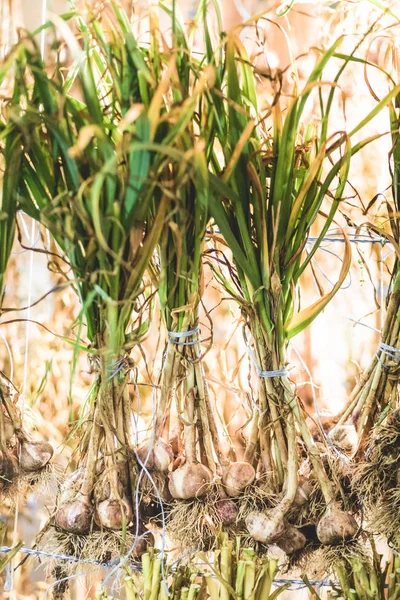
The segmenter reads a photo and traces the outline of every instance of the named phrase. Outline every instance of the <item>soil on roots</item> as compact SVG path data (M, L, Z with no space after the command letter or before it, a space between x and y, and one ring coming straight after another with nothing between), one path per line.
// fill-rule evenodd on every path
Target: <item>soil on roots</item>
M80 558L85 542L84 536L78 536L59 532L51 528L40 540L37 545L38 549L53 555ZM50 579L54 578L57 582L54 588L53 594L54 598L63 598L63 594L68 590L68 581L62 581L66 578L80 571L89 568L87 564L72 560L63 560L51 556L40 558L40 562L45 566L46 574L46 578Z
M53 592L52 596L53 600L63 600L65 596L69 589L68 574L63 563L58 563L53 569L51 575L55 579L55 583L53 586Z
M325 549L315 540L308 541L305 547L299 551L287 557L286 569L285 567L283 572L290 572L295 569L302 574L305 572L310 579L318 580L323 579L329 575L330 569L326 562L325 555Z
M134 506L143 522L151 522L158 526L164 526L164 520L169 508L171 497L169 493L167 477L165 473L155 472L150 472L151 480L145 472L140 481L138 493L138 506ZM134 498L134 505L136 502L136 498Z

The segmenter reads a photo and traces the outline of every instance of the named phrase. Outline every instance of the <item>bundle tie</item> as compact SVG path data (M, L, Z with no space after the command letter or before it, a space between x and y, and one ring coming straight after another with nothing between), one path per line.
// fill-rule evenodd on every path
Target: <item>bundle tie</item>
M190 346L198 344L199 340L198 335L200 329L198 325L191 329L192 330L178 332L176 331L168 331L168 341L173 344L181 346ZM183 341L182 342L182 338L188 338L192 336L196 336L195 340Z
M375 355L377 359L385 371L390 371L390 365L385 365L378 354L380 352L386 355L391 359L396 362L400 362L400 348L395 347L387 344L381 341L379 344L378 349ZM360 325L381 334L381 330L351 318L348 318L348 320L352 321L358 325Z
M107 377L106 377L105 381L110 381L123 370L131 368L133 363L127 356L118 358L115 362L109 364L106 368ZM99 355L90 356L89 354L88 358L90 373L95 372L99 376L101 369L101 363Z
M129 361L124 357L121 357L107 367L107 373L110 373L109 374L106 379L106 381L110 381L111 380L122 371L129 365Z
M260 378L266 378L283 377L288 376L289 373L287 369L283 369L268 371L259 369L258 368L257 373Z
M393 361L400 362L400 349L389 345L383 342L380 342L378 350L390 357Z
M289 375L289 371L286 369L269 370L265 370L261 369L257 362L254 352L252 348L248 343L247 345L248 352L250 357L257 374L261 378L275 378L285 377Z

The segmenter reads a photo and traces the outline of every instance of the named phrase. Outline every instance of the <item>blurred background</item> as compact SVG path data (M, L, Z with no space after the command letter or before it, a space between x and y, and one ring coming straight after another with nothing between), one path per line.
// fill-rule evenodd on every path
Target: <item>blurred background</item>
M67 287L52 293L60 278L42 251L47 245L46 234L21 213L18 217L19 233L8 269L5 306L11 309L0 316L0 368L14 383L24 404L24 420L56 448L56 469L61 472L73 466L75 441L68 436L79 415L92 379L85 355L80 355L77 368L72 375L73 347L65 338L72 338L72 325L79 312L74 293ZM391 247L378 238L365 235L356 241L354 228L369 220L380 221L386 199L390 199L388 156L391 140L387 136L370 145L353 160L344 211L347 216L339 219L353 240L353 264L347 280L323 314L305 332L294 339L289 364L291 376L311 415L315 413L315 400L321 410L334 414L340 411L363 369L377 349L393 255ZM317 48L326 47L340 35L344 35L342 48L352 49L373 22L379 18L381 11L368 2L296 2L287 16L278 16L284 8L278 3L266 0L222 0L221 5L226 31L236 27L264 78L260 91L260 104L268 94L268 74L284 70L284 83L289 91L291 78L290 53L298 58L299 79L304 80L314 63ZM205 269L206 291L204 301L208 314L202 321L202 338L210 338L210 316L212 323L212 340L204 342L206 374L232 436L247 418L242 396L251 393L251 367L243 339L240 311L217 285L206 264ZM374 103L369 86L380 96L386 91L385 78L372 66L365 77L363 65L353 65L342 79L335 131L350 127L372 108ZM53 13L60 14L69 8L64 0L0 0L0 57L4 55L17 38L19 28L35 29ZM50 485L49 489L31 493L25 506L3 512L9 529L3 544L23 540L25 546L33 545L36 535L45 522L54 500L55 487ZM140 374L140 399L144 408L141 416L145 419L151 415L150 396L161 362L163 335L156 319L148 337L134 355ZM13 595L0 590L0 598L42 599L50 583L37 561L30 559L15 574ZM340 231L333 228L312 266L326 292L334 283L340 270L343 245ZM390 16L379 19L374 38L363 49L370 62L384 66L389 59L389 42L397 34ZM81 578L71 589L71 599L93 597L97 579ZM307 305L319 296L313 278L309 274L302 282L302 305ZM123 4L132 18L139 18L149 4L144 0L133 3L124 0ZM369 135L389 129L388 115L383 111L370 127ZM197 0L179 0L184 19L190 21L196 10ZM287 598L307 598L307 593L293 592ZM255 28L252 17L262 13L264 17ZM393 12L400 11L400 2L391 4ZM310 120L313 115L312 103L309 108ZM251 20L244 28L242 23Z

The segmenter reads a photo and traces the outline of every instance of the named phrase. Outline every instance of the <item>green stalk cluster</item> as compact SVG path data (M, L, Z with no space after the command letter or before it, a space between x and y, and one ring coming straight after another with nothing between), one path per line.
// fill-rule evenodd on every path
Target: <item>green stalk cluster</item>
M238 537L234 542L223 535L219 540L211 563L208 555L201 554L186 564L182 563L172 569L164 562L157 551L151 550L141 556L140 573L127 568L124 583L125 592L128 600L137 600L141 598L148 600L195 600L199 598L207 598L211 600L273 600L291 586L289 582L277 587L272 584L278 572L278 560L267 556L259 557L254 549L244 546ZM113 596L109 596L105 590L99 590L97 600L112 600Z
M23 425L19 409L17 405L18 395L16 385L1 370L0 378L0 501L6 499L8 503L14 504L17 497L25 494L29 488L34 486L44 473L48 472L47 466L53 454L53 447L45 441L33 441L30 434ZM22 135L10 115L19 113L20 96L17 85L13 87L14 71L0 66L0 235L0 319L8 309L4 305L5 292L5 275L12 250L16 231L16 218L18 203L18 180L22 162ZM0 32L0 52L4 51L5 47L13 42L14 32L10 28ZM0 13L12 19L15 9L10 3L9 7L0 9Z
M0 73L0 89L2 98L12 97L6 102L0 99L0 316L4 295L4 277L11 252L15 234L15 221L17 206L16 188L21 157L21 141L20 134L9 119L9 110L18 105L19 101L18 93L12 93L12 71ZM14 33L11 28L6 29L2 27L0 38L0 53L4 52L5 48L13 42ZM15 15L15 8L11 4L7 7L1 7L0 16L5 17L5 23Z
M332 586L334 590L329 590L327 596L329 599L348 600L395 600L400 597L400 561L398 556L393 555L386 564L382 564L382 557L375 557L373 561L367 561L355 556L346 560L339 557L334 561L333 570L338 582L337 584ZM305 582L311 593L311 596L317 600L320 598L311 585L307 577L303 577Z
M235 541L229 540L227 536L222 535L217 549L214 554L214 564L209 566L211 573L204 575L210 600L272 600L276 598L290 586L289 582L277 587L273 587L273 582L278 572L278 559L266 556L259 556L253 548L243 547L239 537Z
M355 414L359 441L359 453L360 457L365 451L371 430L378 422L382 421L390 410L397 406L397 388L399 380L398 362L396 358L396 350L383 351L379 348L351 394L348 404L340 417L339 424L343 423ZM390 230L389 232L378 224L367 222L363 226L380 235L393 245L395 252L395 259L391 275L391 282L385 302L386 313L381 335L381 343L396 349L400 344L400 273L399 269L400 251L400 149L399 120L400 116L399 107L399 94L388 103L389 120L392 144L389 156L390 171L392 178L391 190L392 194L392 203L387 204L388 211L387 219ZM394 86L394 82L388 73L390 84Z
M250 481L248 475L238 483L238 477L233 475L232 464L223 453L216 414L204 374L199 337L199 312L204 288L202 259L205 248L206 230L210 220L209 207L210 196L209 177L206 160L196 164L196 177L182 177L181 169L177 167L174 177L178 181L177 192L169 204L168 218L160 236L157 248L158 265L153 264L153 276L155 280L167 337L156 417L152 436L154 457L160 452L160 435L170 438L169 432L175 430L174 458L180 461L180 467L169 474L169 490L173 498L180 500L194 500L207 495L211 488L219 488L221 496L238 495L243 488L254 479L253 468L245 463L244 469L250 470ZM211 89L223 87L223 66L214 63L210 37L207 27L206 3L201 3L195 23L204 25L204 43L208 51L207 61L195 61L191 48L192 34L186 35L174 11L172 15L172 27L173 45L177 52L177 75L181 86L173 91L174 100L179 104L191 95L194 81L194 92L201 87L204 93L199 96L193 120L181 138L182 152L189 152L198 130L205 145L205 158L211 157L216 139L217 124L219 117L211 100ZM203 83L202 67L208 79L206 87ZM241 471L241 463L234 462L234 469ZM207 503L214 505L214 501L208 496ZM228 492L221 488L221 481L220 476ZM158 466L154 460L149 468ZM220 495L213 494L214 500ZM192 504L194 511L199 508Z

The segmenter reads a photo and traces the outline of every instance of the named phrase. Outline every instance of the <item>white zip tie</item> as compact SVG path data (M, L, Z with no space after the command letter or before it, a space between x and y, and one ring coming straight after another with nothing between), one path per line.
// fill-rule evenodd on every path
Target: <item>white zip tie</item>
M388 356L393 360L400 363L400 349L396 347L387 344L381 341L379 344L378 349L376 353L376 356L378 360L384 368L389 369L388 365L384 365L382 361L378 355L378 351ZM347 319L355 323L356 324L374 331L381 334L381 330L361 322L351 318L347 317Z
M106 381L110 381L127 366L127 360L123 357L118 359L113 363L112 363L107 367L107 371L109 374L106 379Z

